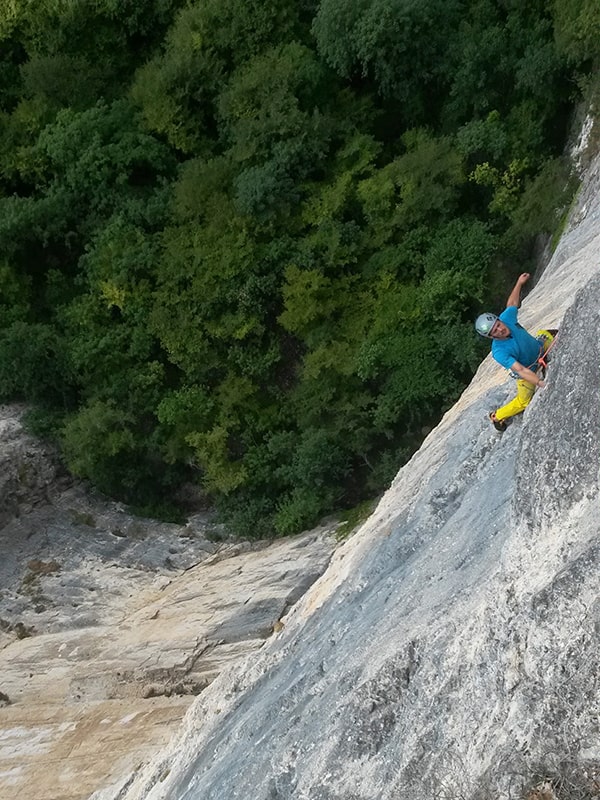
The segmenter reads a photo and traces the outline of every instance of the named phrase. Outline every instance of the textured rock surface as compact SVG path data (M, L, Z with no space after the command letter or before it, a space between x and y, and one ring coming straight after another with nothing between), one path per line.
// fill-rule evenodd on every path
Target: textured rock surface
M50 454L32 438L23 436L22 429L19 419L20 408L0 406L0 441L3 445L0 449L0 527L17 514L25 513L37 504L48 499L50 493L56 489L57 477L57 468Z
M218 531L208 518L193 517L185 527L132 518L123 509L60 479L51 456L22 431L18 408L0 408L1 460L4 471L0 480L4 525L0 530L0 800L78 800L126 775L168 741L193 699L224 669L257 650L279 625L278 620L326 568L335 543L326 529L270 545L214 541Z
M600 768L600 680L597 666L600 627L599 446L600 200L596 160L581 194L573 221L541 281L523 304L521 318L526 327L562 326L546 389L537 394L525 415L500 436L490 428L486 413L514 393L514 384L487 358L468 389L399 475L364 528L336 554L327 572L288 614L285 627L248 663L221 674L189 711L181 731L157 759L96 796L100 800L404 800L432 798L517 798L546 776L555 779L562 797L597 797Z

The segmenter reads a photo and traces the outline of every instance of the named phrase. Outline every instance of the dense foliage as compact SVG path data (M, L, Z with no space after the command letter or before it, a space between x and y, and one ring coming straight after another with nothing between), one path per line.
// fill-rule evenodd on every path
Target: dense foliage
M560 157L578 75L588 73L600 53L600 20L596 0L215 0L11 0L0 11L0 398L30 401L35 430L57 439L70 469L116 497L154 510L169 503L182 482L196 481L237 532L255 536L298 531L334 508L349 505L383 489L429 425L454 401L483 354L470 322L484 302L497 303L516 271L523 270L535 234L551 229L567 173Z

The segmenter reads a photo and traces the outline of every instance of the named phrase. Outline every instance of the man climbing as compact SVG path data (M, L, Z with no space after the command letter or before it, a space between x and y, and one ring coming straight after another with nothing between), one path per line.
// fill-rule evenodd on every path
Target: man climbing
M490 413L490 419L498 431L505 431L507 426L506 419L523 412L533 397L536 387L544 387L544 382L536 373L539 365L538 359L548 348L553 339L554 331L541 330L537 332L537 339L528 333L517 321L517 314L520 303L521 288L530 278L529 273L524 273L519 276L508 298L506 308L499 316L489 313L482 314L477 318L475 326L478 333L492 340L492 355L497 362L510 371L517 380L517 396L505 405Z

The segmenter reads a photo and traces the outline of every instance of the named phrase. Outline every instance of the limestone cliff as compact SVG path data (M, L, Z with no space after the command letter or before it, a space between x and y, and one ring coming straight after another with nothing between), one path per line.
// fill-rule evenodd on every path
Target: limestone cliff
M469 387L398 476L369 521L336 555L327 571L284 619L285 627L246 663L223 673L193 704L180 731L160 756L95 796L99 800L406 800L535 797L578 797L596 797L600 791L599 562L600 554L598 481L600 460L600 198L597 160L589 171L569 227L542 278L523 304L521 320L528 328L561 326L546 389L538 392L527 412L501 436L490 427L486 414L514 392L514 385L488 357Z
M23 431L20 407L1 407L0 412L0 720L0 800L84 800L95 790L123 777L167 742L194 698L224 669L259 649L279 624L278 620L325 569L335 543L326 528L285 541L252 544L228 541L206 515L194 516L184 527L131 517L122 507L94 494L62 475L54 457Z

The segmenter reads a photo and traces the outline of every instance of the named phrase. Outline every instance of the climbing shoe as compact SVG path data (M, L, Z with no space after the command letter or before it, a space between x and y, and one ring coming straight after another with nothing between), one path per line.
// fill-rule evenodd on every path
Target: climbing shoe
M497 420L495 417L495 412L490 412L489 417L490 420L497 431L502 432L506 431L507 427L507 423L505 421Z

